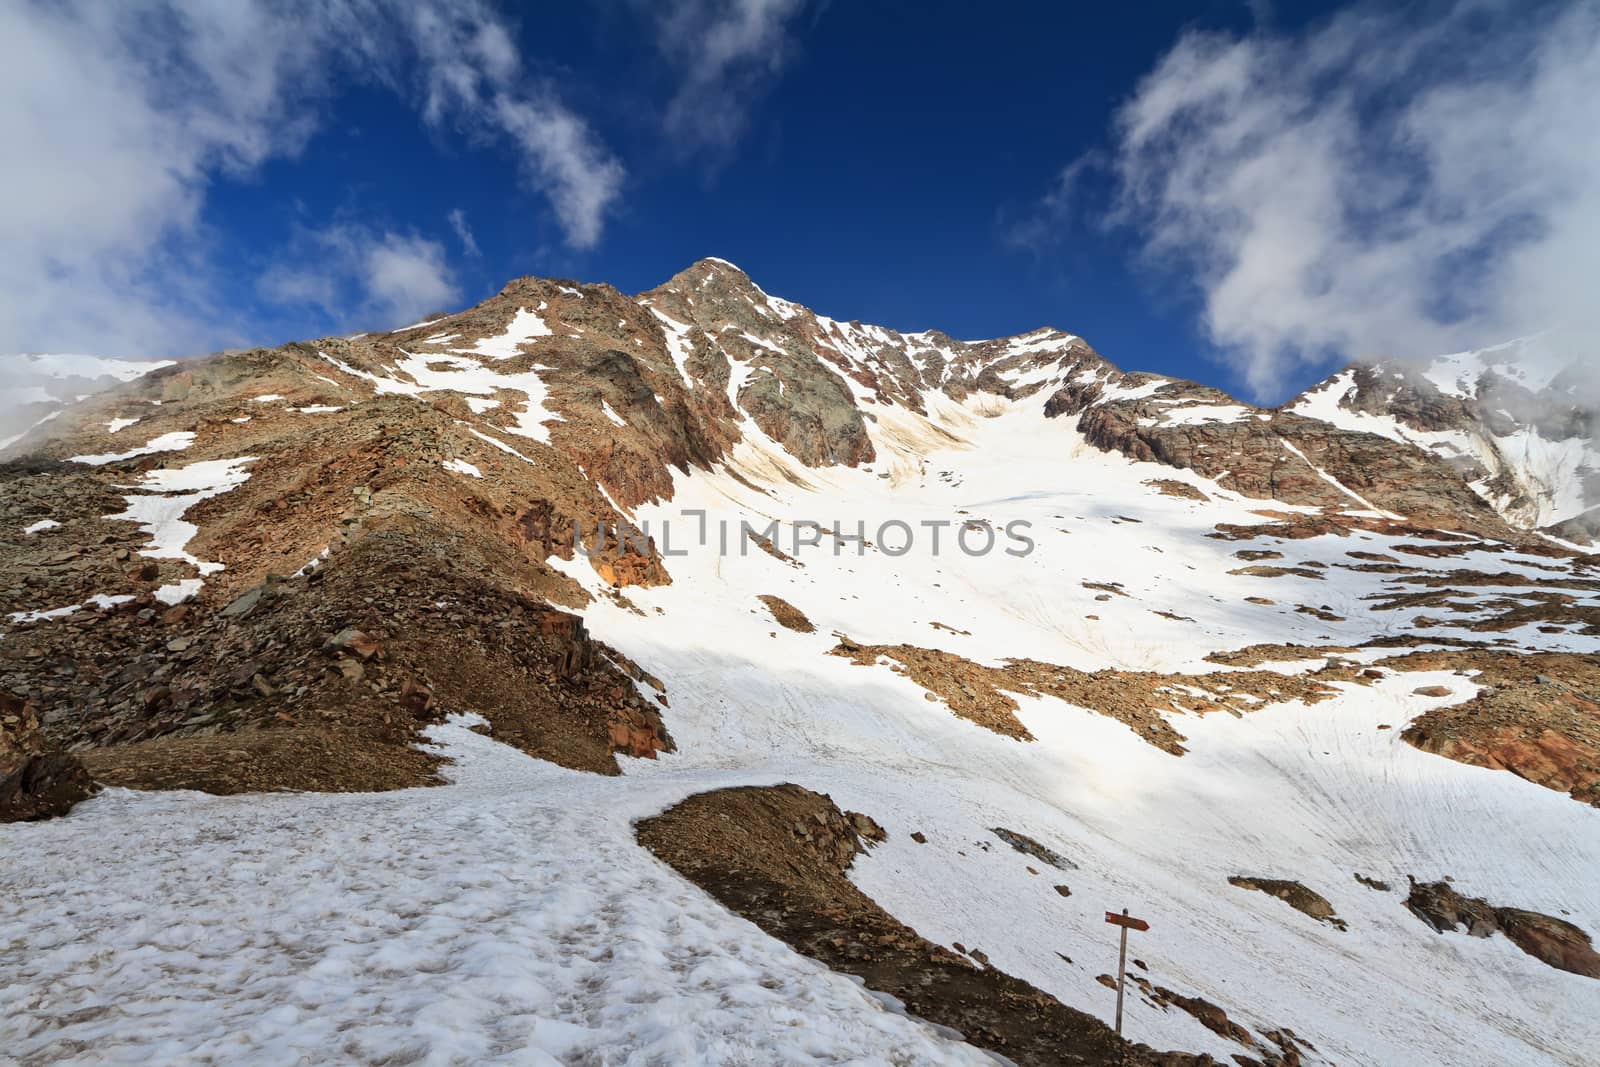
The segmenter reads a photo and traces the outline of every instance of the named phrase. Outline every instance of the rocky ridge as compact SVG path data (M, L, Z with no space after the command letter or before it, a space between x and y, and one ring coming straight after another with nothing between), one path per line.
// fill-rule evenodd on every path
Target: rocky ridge
M1600 399L1583 356L1592 342L1558 331L1485 349L1419 362L1383 360L1353 365L1312 388L1286 405L1286 409L1343 428L1414 445L1438 457L1510 523L1590 545L1600 527Z
M0 689L13 694L26 758L56 771L19 777L34 814L58 813L96 782L145 789L365 791L441 783L449 774L424 732L459 714L496 740L563 767L602 775L679 750L679 724L721 713L723 737L771 715L804 728L831 685L860 687L864 709L886 693L907 693L924 716L893 741L904 748L967 726L957 762L997 737L1010 753L1059 745L1064 723L1110 747L1128 736L1154 760L1188 764L1213 758L1219 721L1320 717L1367 694L1419 710L1376 726L1426 754L1511 774L1580 802L1600 803L1600 707L1586 639L1600 633L1600 560L1528 529L1437 449L1301 411L1257 408L1196 384L1120 370L1075 336L1053 329L979 343L837 321L767 294L729 263L708 259L633 298L606 286L523 278L466 312L395 331L231 353L164 367L70 407L0 458ZM971 448L984 421L1037 417L1037 447L1124 478L1116 493L1049 517L1069 546L1101 523L1167 584L1144 585L1125 567L1074 573L1069 591L1008 602L999 624L912 605L912 589L850 577L828 596L782 522L754 535L764 576L711 625L688 668L616 623L693 629L695 616L659 596L705 576L659 535L629 528L709 477L726 500L745 491L763 518L785 514L784 494L858 480L961 486L962 465L937 457ZM645 827L646 842L729 905L808 952L914 1004L929 975L960 1028L1030 1062L1060 1062L989 1009L1007 1003L1080 1034L1085 1063L1122 1051L1053 996L990 965L1006 946L942 947L877 907L845 874L881 827L796 786L794 795L705 794ZM1235 1046L1234 1062L1314 1063L1315 1050L1269 1015L1161 966L1136 982L1151 1007L1176 1009ZM1008 812L1000 825L981 822L1058 906L1083 904L1076 848ZM1280 897L1355 943L1363 918L1329 883L1247 876L1235 883ZM865 638L836 602L906 598L906 632ZM993 634L1024 635L1016 619L1050 630L1064 655L995 649ZM1115 642L1095 629L1115 618L1147 643L1136 662L1092 657ZM961 530L985 528L990 487L974 486L947 519ZM1201 631L1213 642L1183 664L1160 653L1164 640ZM746 660L739 623L784 654ZM894 575L891 553L867 543L858 566ZM1044 885L1039 866L1073 871L1073 887ZM1205 1063L1204 1055L1139 1052L1148 1062ZM1183 573L1214 568L1217 582L1185 587ZM776 700L750 662L790 687ZM1230 869L1300 874L1256 859ZM682 838L658 849L649 828ZM862 747L847 727L837 752Z

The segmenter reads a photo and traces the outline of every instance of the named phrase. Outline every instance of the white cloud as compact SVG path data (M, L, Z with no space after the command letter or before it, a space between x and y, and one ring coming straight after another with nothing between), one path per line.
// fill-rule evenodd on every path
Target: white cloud
M547 196L570 245L593 245L621 188L621 169L582 120L565 109L549 88L524 77L512 35L483 0L249 0L220 4L204 0L49 1L0 5L0 140L10 152L0 183L0 351L49 348L117 353L169 353L249 340L234 308L225 308L207 281L219 260L202 220L209 187L220 178L248 175L270 159L294 156L316 129L320 105L336 88L331 78L385 86L413 102L426 122L479 137L508 139L525 163L530 186ZM371 275L389 296L373 290L369 298L397 307L441 288L404 264L427 264L431 253L381 242Z
M481 251L477 243L471 227L466 218L465 213L461 208L455 208L448 213L447 219L462 246L464 253L471 257L476 258L481 255Z
M681 83L665 112L665 128L682 150L727 148L744 132L751 103L779 73L793 47L790 22L805 6L807 0L670 0L657 8L659 49L681 73Z
M1302 33L1185 34L1161 60L1118 113L1111 168L1119 188L1119 219L1136 227L1150 261L1192 282L1202 299L1204 328L1260 396L1279 394L1296 372L1336 359L1376 355L1420 356L1481 345L1554 325L1595 324L1600 270L1600 72L1600 3L1531 7L1488 0L1464 0L1450 9L1355 7Z
M537 102L500 94L494 100L493 111L500 126L521 148L525 170L534 184L543 187L562 220L569 245L580 248L592 247L598 242L605 212L619 194L624 174L623 168L594 142L582 120L550 102Z
M439 310L451 311L460 294L448 270L443 248L436 242L419 238L386 234L362 250L363 285L367 292L369 303L379 315L397 323Z
M322 230L302 233L292 242L286 259L264 273L257 286L265 299L280 305L308 305L321 311L338 330L357 328L375 330L395 328L442 310L453 310L461 295L442 244L419 236L377 231L352 224L338 224Z

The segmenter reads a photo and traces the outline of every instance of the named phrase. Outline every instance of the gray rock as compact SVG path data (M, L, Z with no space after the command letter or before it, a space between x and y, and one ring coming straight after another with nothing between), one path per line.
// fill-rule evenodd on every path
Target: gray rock
M231 602L219 613L222 617L233 618L241 618L249 614L260 602L265 592L265 585L258 585L241 595Z

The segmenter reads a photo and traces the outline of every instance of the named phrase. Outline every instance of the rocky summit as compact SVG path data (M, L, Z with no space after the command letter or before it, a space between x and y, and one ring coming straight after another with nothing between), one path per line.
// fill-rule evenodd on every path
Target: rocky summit
M1600 460L1594 399L1540 338L1428 362L1353 365L1280 408L1260 408L1199 384L1122 369L1063 329L975 342L836 320L765 292L733 264L710 258L635 296L604 285L521 277L478 306L401 329L141 365L79 357L23 356L0 455L0 1005L0 1050L24 1065L64 1061L758 1063L798 1040L825 1062L1202 1065L1590 1063L1600 1043L1600 888ZM1122 1035L1114 1033L1118 911L1149 923L1131 936Z

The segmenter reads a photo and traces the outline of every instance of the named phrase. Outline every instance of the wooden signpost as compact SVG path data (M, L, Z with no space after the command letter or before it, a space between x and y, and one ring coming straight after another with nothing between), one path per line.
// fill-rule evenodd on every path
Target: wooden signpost
M1149 925L1146 921L1130 917L1125 907L1120 914L1109 912L1105 912L1105 922L1121 927L1118 974L1117 978L1117 998L1115 1022L1115 1031L1120 1038L1123 1010L1126 953L1128 930L1149 931Z

